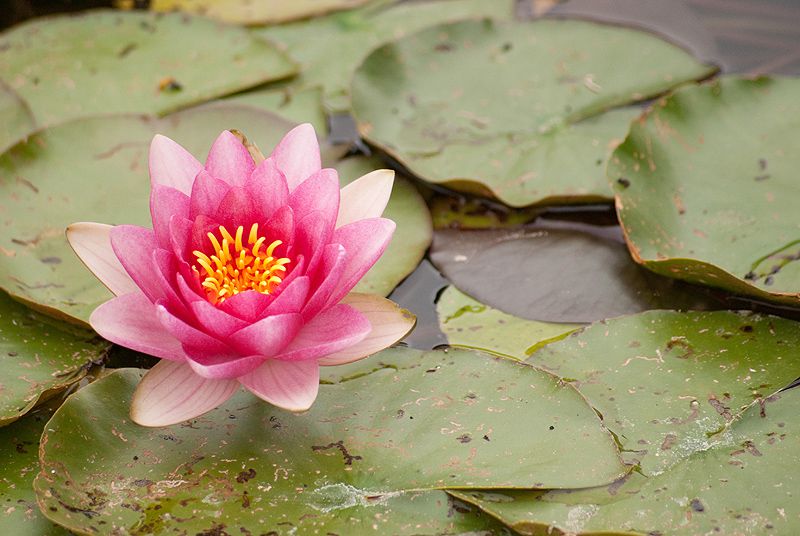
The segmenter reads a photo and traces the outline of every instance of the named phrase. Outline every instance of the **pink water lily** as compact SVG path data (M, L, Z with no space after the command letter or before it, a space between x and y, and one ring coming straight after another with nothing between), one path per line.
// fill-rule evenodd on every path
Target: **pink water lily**
M145 426L163 426L193 418L222 404L241 386L274 405L293 411L308 410L318 394L320 365L339 365L361 359L393 344L413 329L414 317L383 297L350 292L384 252L396 225L381 216L390 196L394 172L379 169L340 189L336 170L321 168L319 146L312 126L303 124L287 134L269 157L258 163L235 135L225 130L213 144L204 166L173 140L156 135L150 149L152 229L129 225L110 226L97 223L73 223L66 234L77 255L117 297L99 306L90 317L91 326L107 340L163 359L145 374L135 392L130 413L134 421Z

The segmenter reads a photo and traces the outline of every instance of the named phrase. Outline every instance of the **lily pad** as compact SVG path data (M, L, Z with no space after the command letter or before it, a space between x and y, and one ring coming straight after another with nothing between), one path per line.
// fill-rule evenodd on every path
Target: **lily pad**
M800 401L800 390L794 389L772 397L766 406L753 405L704 451L695 453L662 473L647 478L635 473L611 486L571 492L558 491L546 493L518 492L483 493L479 492L453 492L456 496L476 504L522 534L594 534L601 533L693 535L706 534L796 534L800 529L800 480L795 469L800 461L800 444L797 419L797 406Z
M539 322L518 318L487 306L462 293L455 286L449 286L442 292L436 305L441 330L446 335L450 345L465 348L471 348L519 360L525 360L540 346L565 337L580 325Z
M715 68L698 63L684 51L649 34L631 29L573 20L540 20L528 23L498 23L487 20L440 25L392 42L372 52L357 70L352 83L353 111L362 135L425 180L472 193L489 194L514 207L543 203L584 202L610 198L612 193L604 180L604 164L610 151L624 138L630 120L638 114L638 109L607 110L653 97L687 81L704 78L715 72Z
M150 0L149 7L152 11L163 12L180 11L200 15L230 23L237 24L257 25L279 23L316 16L333 11L353 8L367 3L371 0L293 0L288 2L284 0L260 0L256 1L248 0Z
M383 216L397 222L397 227L387 250L378 262L356 286L355 291L379 294L385 296L391 293L396 286L417 267L431 243L433 233L430 214L424 200L411 183L406 179L399 175L395 179L391 197ZM335 165L343 185L348 183L373 170L386 167L379 158L353 157L341 161Z
M267 85L267 87L235 95L224 100L227 103L247 105L275 113L293 122L300 123L310 122L319 134L327 132L327 118L322 102L322 88L314 87L292 92L289 87L275 88Z
M800 216L796 208L797 192L797 170L800 166L800 140L795 134L800 128L800 79L746 79L730 78L684 89L655 103L649 113L632 125L628 139L615 151L607 173L616 190L618 214L633 258L658 273L778 303L800 306Z
M294 74L297 68L288 57L269 43L254 37L242 28L222 25L203 18L177 14L158 15L145 13L98 10L79 15L35 19L0 34L0 77L28 103L39 125L51 125L80 117L102 114L127 113L162 114Z
M23 138L35 129L35 123L32 115L27 105L17 94L0 82L0 154L9 147Z
M534 226L518 230L435 231L430 259L453 284L482 303L522 318L549 322L582 323L658 308L703 309L718 306L714 299L671 279L657 276L638 266L631 260L621 238L618 227L542 221Z
M546 369L574 384L604 418L604 422L620 441L624 456L646 476L659 474L690 454L707 448L713 441L713 435L735 420L744 409L755 403L765 404L769 397L798 377L800 363L796 349L800 344L800 323L776 317L726 311L698 312L651 311L642 314L596 323L544 347L530 357L527 362Z
M318 403L306 414L292 414L272 407L243 392L206 416L183 425L152 430L135 425L128 418L129 399L142 371L130 369L111 374L72 395L51 420L43 439L42 470L34 486L47 517L71 530L97 534L157 532L168 520L190 533L223 529L230 533L246 532L309 533L317 527L353 534L354 527L383 534L436 534L445 510L432 517L409 516L407 500L426 490L472 487L570 487L605 482L624 473L615 445L595 414L576 390L534 367L463 350L422 353L400 348L378 354L396 365L320 387ZM432 529L419 530L415 524L431 522Z
M37 505L33 487L34 478L39 471L39 461L38 456L40 437L44 427L53 412L51 409L39 409L11 425L0 429L0 466L2 470L0 477L0 533L17 536L69 536L69 532L59 526L55 525L41 514Z
M0 292L0 426L11 423L27 413L40 402L61 391L84 377L90 364L102 360L111 345L97 337L93 333L74 326L66 325L36 313L10 299L5 293Z
M299 88L314 86L323 86L325 103L330 111L348 111L350 106L349 89L351 79L356 68L372 49L389 41L431 25L471 17L489 16L507 18L513 14L513 2L509 0L439 0L422 2L375 2L362 8L306 21L265 28L254 32L283 46L302 66L302 73L293 85Z

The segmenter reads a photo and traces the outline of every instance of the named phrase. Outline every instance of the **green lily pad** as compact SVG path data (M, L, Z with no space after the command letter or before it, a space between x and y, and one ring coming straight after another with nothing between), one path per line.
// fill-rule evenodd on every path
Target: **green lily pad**
M325 104L331 111L348 111L350 106L349 91L350 81L357 66L372 49L400 36L414 32L430 25L472 17L490 16L508 18L513 14L513 2L508 0L440 0L421 2L375 2L362 8L315 19L256 30L256 33L282 45L302 66L302 75L292 84L300 88L312 86L323 86Z
M257 25L279 23L321 15L329 12L357 7L371 0L292 0L288 2L284 0L261 0L257 1L247 0L150 0L149 7L152 11L163 12L180 11L200 15L234 24Z
M158 15L145 13L98 10L79 15L35 19L0 34L0 77L26 101L39 125L51 125L76 118L102 114L125 113L162 114L294 74L297 69L289 58L272 45L249 34L245 29L222 25L203 18L177 14Z
M672 279L660 277L642 268L632 261L623 243L618 226L597 226L544 220L534 226L515 230L482 230L472 231L440 230L435 232L430 259L452 283L477 300L505 312L525 319L563 323L583 323L656 308L699 309L719 307L720 302Z
M314 87L292 92L288 87L276 88L268 87L246 92L224 99L226 103L249 105L258 108L277 114L296 123L302 123L307 122L311 123L320 135L327 131L327 118L322 102L322 88Z
M707 77L716 69L699 63L682 50L651 35L636 30L573 20L540 20L530 23L496 23L486 20L437 26L388 44L372 52L357 70L352 83L353 109L362 137L386 151L421 178L467 192L490 195L515 208L540 203L589 202L613 196L604 178L605 160L612 150L624 137L630 121L640 112L636 109L606 110L640 101L664 92L684 82Z
M795 134L800 127L800 79L750 79L724 78L708 84L689 87L657 102L642 120L633 124L627 140L615 151L607 172L617 194L617 209L633 258L648 268L663 275L717 287L756 298L796 306L800 305L800 215L796 209L798 168L800 164L800 140Z
M424 200L411 183L401 176L397 174L391 197L383 216L395 221L397 225L393 238L383 256L358 284L354 290L361 292L380 294L386 296L407 276L417 267L431 243L433 233L430 214ZM371 171L387 167L379 158L352 157L343 160L335 165L343 185L348 183Z
M450 345L465 348L471 348L519 360L525 360L540 346L565 337L580 325L548 323L518 318L483 304L462 293L455 286L449 286L442 292L436 305L441 330L446 335Z
M189 423L158 429L139 428L128 417L129 399L142 372L130 369L113 373L72 395L48 424L41 456L42 470L34 486L44 512L52 520L72 530L96 534L157 532L165 523L173 523L190 534L214 529L224 522L228 533L310 533L315 527L347 534L375 531L382 534L437 534L446 511L442 509L433 517L409 515L417 509L407 502L422 491L453 488L534 487L570 487L610 481L625 473L613 441L593 411L574 388L531 366L462 350L420 352L397 347L378 355L395 365L320 387L319 399L309 412L295 415L275 408L242 391L219 409ZM429 520L434 527L420 531L415 525Z
M34 478L39 471L39 461L38 457L40 437L44 427L53 412L51 409L38 409L30 414L10 425L0 429L0 505L0 533L17 536L69 536L69 532L59 526L55 525L41 514L37 505L33 487Z
M800 344L800 323L776 317L726 311L681 313L672 311L651 311L642 314L600 322L544 347L530 357L527 362L543 368L573 383L604 418L604 422L619 440L624 456L646 476L659 474L692 453L706 449L715 440L712 436L735 420L744 409L755 403L765 404L769 397L798 377L800 370L797 349Z
M24 137L35 129L35 123L32 115L27 105L17 94L0 82L0 154L13 144L23 139Z
M758 535L763 534L796 534L800 529L800 480L795 469L800 461L800 438L796 416L800 390L794 389L771 397L765 406L753 405L724 433L711 442L708 449L694 454L659 474L647 478L635 473L611 486L571 492L558 491L545 493L521 492L482 493L478 492L453 492L456 496L476 504L520 533L527 535L552 534L667 534L681 536L704 534Z
M87 330L64 324L38 314L12 300L4 293L0 292L0 426L11 423L30 411L34 406L82 379L91 363L101 361L111 345Z

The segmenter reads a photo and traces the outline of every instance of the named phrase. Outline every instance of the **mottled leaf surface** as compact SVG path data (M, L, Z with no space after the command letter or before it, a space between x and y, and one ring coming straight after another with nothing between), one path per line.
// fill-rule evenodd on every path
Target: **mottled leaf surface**
M120 113L162 114L184 107L292 75L297 69L286 55L267 42L254 37L245 30L186 15L98 10L74 16L63 16L32 20L0 34L0 77L26 101L39 125L50 125L89 115Z
M242 24L253 25L278 23L311 17L333 11L357 7L371 0L260 0L256 1L250 0L151 0L149 7L152 11L169 12L177 10L207 17L235 24Z
M546 369L574 384L604 418L604 422L620 441L624 456L647 476L658 474L695 452L706 450L715 440L712 435L731 423L744 409L753 404L766 406L768 398L800 375L800 361L797 349L800 344L800 323L777 317L727 311L699 312L650 311L642 314L599 322L544 347L530 357L527 362Z
M35 122L28 106L17 94L4 84L0 83L0 152L4 151L13 144L23 139L24 137L35 129Z
M69 536L69 532L59 526L55 525L41 514L37 505L32 483L39 470L38 454L40 437L44 427L53 412L49 409L39 409L8 426L0 428L0 466L2 470L0 477L0 533L17 536Z
M391 197L383 216L394 221L397 226L387 250L377 263L355 287L355 291L379 294L386 296L409 274L415 269L424 256L432 240L432 226L430 214L423 198L409 181L398 174L395 178ZM340 182L344 185L374 170L385 168L385 164L379 158L351 157L338 162L335 166L340 175Z
M630 120L637 115L638 109L605 111L657 95L685 81L703 78L714 72L714 68L698 63L682 50L651 35L635 30L574 20L541 20L530 23L498 23L487 20L440 25L405 37L374 50L357 69L352 84L353 110L364 138L390 153L422 179L471 192L491 195L511 206L595 200L612 196L604 178L604 164L610 151L624 138Z
M527 359L540 345L565 336L580 325L538 322L513 316L483 304L466 295L453 286L449 286L441 294L436 304L440 328L447 337L449 345L475 349L521 360Z
M64 324L36 313L12 300L4 293L0 292L0 426L10 423L31 410L37 403L83 378L90 363L103 359L110 345L87 330Z
M248 105L275 113L293 122L300 123L308 122L313 125L318 135L322 136L327 130L327 121L322 102L322 89L317 86L295 91L286 86L280 85L283 87L275 88L269 86L242 93L225 99L225 103Z
M375 2L359 9L337 13L324 17L256 30L256 33L284 46L289 53L301 63L302 73L293 83L296 87L323 86L325 104L331 111L347 111L350 105L349 88L351 79L356 68L372 49L389 41L431 25L471 17L491 16L508 19L512 14L513 2L506 0L438 0L422 2Z
M657 102L643 119L633 124L626 141L615 151L607 173L615 186L618 213L634 259L660 274L729 290L761 299L800 306L800 214L795 208L799 192L797 171L800 166L800 139L796 134L800 128L800 80L785 78L749 80L729 77L706 84L689 87Z
M370 518L364 533L431 534L450 531L464 516L452 518L408 516L415 494L428 489L516 487L572 487L606 483L625 474L613 441L594 412L574 388L533 367L464 350L421 352L400 348L377 355L395 366L321 385L319 398L310 411L299 415L279 410L242 391L220 408L192 422L153 430L130 423L128 416L130 396L142 373L132 369L116 372L84 388L67 400L48 425L36 490L47 517L71 529L101 534L156 532L167 524L194 533L222 528L230 533L307 532L318 526L350 533ZM431 523L434 529L418 530L416 523ZM442 505L439 495L421 499Z
M534 226L516 230L436 231L429 258L443 274L459 288L481 302L505 312L527 319L551 322L582 323L657 308L691 309L718 306L714 299L671 279L652 274L632 261L622 242L618 227L596 226L544 220Z
M765 406L753 405L723 433L710 440L707 449L695 453L661 473L648 478L636 473L609 486L580 491L539 493L525 492L484 493L480 492L454 492L456 496L474 503L523 534L605 534L614 533L694 535L703 534L759 535L768 534L792 535L800 531L800 480L795 469L800 461L800 434L796 417L800 391L793 389L772 397Z

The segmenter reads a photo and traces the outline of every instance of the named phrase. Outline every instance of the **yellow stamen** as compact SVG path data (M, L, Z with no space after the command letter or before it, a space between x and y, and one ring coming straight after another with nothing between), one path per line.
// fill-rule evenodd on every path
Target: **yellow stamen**
M223 225L218 228L222 241L212 232L207 233L213 251L210 255L200 251L192 252L197 260L193 270L197 275L201 285L206 291L209 301L215 304L221 303L227 298L247 290L253 290L265 294L271 294L281 282L286 270L286 265L292 261L287 258L274 258L273 253L283 242L277 239L268 245L265 251L260 251L267 238L258 235L258 224L254 223L249 230L248 239L249 250L243 243L244 226L237 227L234 237Z

